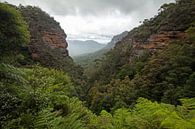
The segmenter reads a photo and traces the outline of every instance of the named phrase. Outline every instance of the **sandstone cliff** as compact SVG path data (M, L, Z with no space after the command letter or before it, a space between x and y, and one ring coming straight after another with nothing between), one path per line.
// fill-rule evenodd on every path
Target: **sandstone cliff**
M131 62L134 58L138 57L143 56L144 52L147 51L148 51L150 55L152 55L156 53L157 51L162 50L172 42L177 41L184 41L186 42L188 38L186 33L182 31L162 31L156 34L152 34L147 40L147 42L142 42L138 40L131 38L133 39L128 39L131 41L132 47L130 54L129 61Z
M195 19L195 4L191 1L185 1L183 0L176 3L173 3L162 6L161 9L162 10L159 14L152 18L148 20L144 20L142 25L130 31L126 37L121 41L116 44L115 49L119 51L124 50L124 51L123 55L127 55L124 57L127 58L127 56L129 61L131 62L134 58L143 56L144 55L146 51L153 55L156 51L161 50L167 46L170 43L174 41L181 41L188 42L187 37L185 32L191 25L191 24ZM129 47L130 45L130 50L125 49Z
M72 63L72 59L69 57L67 49L68 45L66 41L66 35L62 28L60 27L59 23L54 20L55 19L51 17L46 13L39 8L30 6L25 7L21 6L20 9L26 21L28 22L31 35L31 40L29 46L29 51L33 60L39 62L44 65L49 66L55 67L57 68L62 66L63 67L68 65Z

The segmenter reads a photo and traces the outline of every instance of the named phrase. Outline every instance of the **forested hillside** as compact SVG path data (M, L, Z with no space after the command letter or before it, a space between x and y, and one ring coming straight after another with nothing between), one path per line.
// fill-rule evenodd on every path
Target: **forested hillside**
M179 0L175 3L165 4L160 8L158 15L153 18L144 21L142 25L132 30L108 52L101 58L95 61L93 65L89 65L83 71L82 67L76 65L68 54L67 50L66 35L57 22L46 13L39 8L30 6L25 7L23 6L16 7L7 3L0 3L0 107L0 128L5 129L195 129L195 25L195 0Z
M194 78L194 50L195 52L194 43L191 37L193 37L195 14L194 16L195 8L195 3L191 0L187 1L181 0L176 3L166 4L161 7L158 15L153 18L144 21L142 25L134 29L121 41L116 44L115 48L107 53L104 58L96 61L95 65L90 66L85 70L89 78L89 92L87 100L88 100L91 108L98 112L102 110L102 108L109 111L122 106L128 106L134 103L137 98L141 96L142 97L161 102L170 103L175 105L179 104L178 99L188 97L194 97L192 92L194 92L193 87L195 83L190 83ZM191 91L187 88L191 87Z

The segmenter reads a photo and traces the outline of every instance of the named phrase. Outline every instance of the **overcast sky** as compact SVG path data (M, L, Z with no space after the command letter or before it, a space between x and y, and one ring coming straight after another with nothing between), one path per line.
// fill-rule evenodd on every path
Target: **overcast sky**
M174 0L0 0L1 1L6 1L13 4L18 5L17 4L38 6L55 18L60 23L62 27L65 31L68 36L68 39L87 40L93 39L102 43L106 43L115 35L127 30L128 31L140 24L139 22L147 18L150 18L157 14L160 6L165 3L174 2Z

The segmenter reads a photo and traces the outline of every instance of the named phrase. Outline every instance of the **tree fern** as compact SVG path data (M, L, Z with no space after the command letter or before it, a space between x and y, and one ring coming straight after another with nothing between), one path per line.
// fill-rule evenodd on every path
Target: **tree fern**
M37 117L35 122L34 124L36 129L87 129L84 125L82 121L78 119L78 114L74 113L66 116L64 117L60 116L59 117L57 112L52 112L52 109L46 109L42 111L41 111Z
M195 118L195 98L190 98L192 99L182 99L180 100L182 104L182 106L177 106L175 109L175 111L173 111L166 115L166 117L161 123L161 127L165 128L178 129L195 129L195 120L194 122Z
M64 128L61 129L87 129L84 124L81 120L80 118L79 120L79 115L75 113L74 113L70 115L69 115L64 118L64 121L62 125L60 126Z
M90 124L89 125L90 129L113 129L114 125L113 124L113 119L111 114L104 110L103 109L99 116L94 115L90 120Z
M183 119L175 112L174 112L170 114L169 114L166 119L161 122L161 127L164 128L179 129L195 129L195 123L193 123L190 121Z
M51 121L55 119L55 113L50 112L53 110L51 109L46 109L42 111L41 111L36 118L35 123L34 121L35 128L40 129L46 128L47 129L51 129L52 128L52 124Z
M119 109L115 112L114 117L114 129L127 129L131 127L131 124L130 126L131 122L130 119L132 118L131 113L128 109Z

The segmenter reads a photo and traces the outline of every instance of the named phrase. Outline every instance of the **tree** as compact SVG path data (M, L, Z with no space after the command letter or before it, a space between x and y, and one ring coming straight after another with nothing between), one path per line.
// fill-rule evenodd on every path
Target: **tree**
M19 59L23 58L21 54L20 50L28 44L30 39L30 34L26 23L18 10L12 6L9 5L4 3L0 3L0 44L0 56L1 54L0 61L3 62L7 62L11 63L15 62Z
M194 42L195 40L195 23L194 21L191 25L191 27L186 31L188 34L191 41L192 42Z

